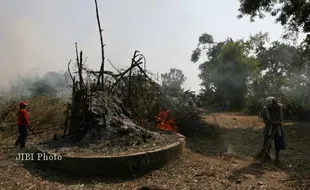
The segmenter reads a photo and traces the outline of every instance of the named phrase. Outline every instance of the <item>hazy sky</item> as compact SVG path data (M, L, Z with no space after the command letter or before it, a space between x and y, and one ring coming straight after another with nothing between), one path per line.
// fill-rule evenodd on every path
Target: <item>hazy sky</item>
M147 59L147 69L155 73L163 73L174 67L182 70L187 78L185 87L198 91L200 82L198 75L198 64L190 63L190 57L198 42L198 38L201 34L206 32L214 36L215 41L225 40L228 36L234 39L247 37L260 31L269 32L272 40L279 40L283 31L279 24L274 24L274 18L267 17L263 20L258 20L251 24L248 18L237 20L239 0L221 0L217 1L205 0L98 0L102 26L105 30L103 34L104 38L106 57L117 67L125 67L130 64L130 60L135 50L141 51ZM79 48L84 51L84 55L88 57L88 65L94 69L99 69L101 59L100 44L96 18L94 0L2 0L0 8L0 46L1 68L0 83L4 84L8 82L12 76L29 72L39 68L40 71L58 70L66 70L68 61L75 58L74 42L78 42Z

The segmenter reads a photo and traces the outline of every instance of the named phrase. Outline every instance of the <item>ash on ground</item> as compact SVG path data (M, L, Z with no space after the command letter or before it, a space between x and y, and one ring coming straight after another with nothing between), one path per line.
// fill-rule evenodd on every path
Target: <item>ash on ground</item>
M91 156L89 155L114 156L123 155L146 151L149 151L164 147L173 143L178 142L179 138L177 135L172 132L162 131L164 132L156 132L148 130L137 125L129 118L129 111L125 109L121 101L115 97L102 93L98 93L93 98L91 103L92 127L84 136L82 140L78 142L74 142L72 137L69 136L64 139L56 141L50 141L44 142L38 145L43 150L65 155L78 155ZM83 117L76 117L74 123L81 123L84 121L78 121Z

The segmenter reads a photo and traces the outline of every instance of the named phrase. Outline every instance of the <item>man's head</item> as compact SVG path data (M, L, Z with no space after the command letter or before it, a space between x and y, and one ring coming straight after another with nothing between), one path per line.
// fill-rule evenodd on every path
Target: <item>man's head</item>
M278 106L278 104L275 98L274 100L273 98L272 103L273 108L274 107Z
M290 108L292 107L290 103L288 104L287 104L286 108L288 109L292 109Z
M21 109L25 109L28 104L24 101L21 101L19 104L19 105Z
M277 106L277 102L275 97L269 96L271 97L267 97L267 99L266 97L267 107L272 107Z

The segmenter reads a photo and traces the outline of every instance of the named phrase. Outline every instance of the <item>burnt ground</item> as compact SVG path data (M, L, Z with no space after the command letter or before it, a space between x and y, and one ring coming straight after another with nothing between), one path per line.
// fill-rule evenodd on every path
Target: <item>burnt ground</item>
M168 131L157 131L159 130L148 131L141 127L133 125L124 129L120 128L114 132L113 138L111 138L112 134L109 138L102 138L93 142L87 142L89 143L81 142L77 143L69 138L61 139L56 141L52 140L42 143L40 143L37 147L44 151L63 155L78 156L119 156L126 155L148 151L152 151L170 145L179 141L180 139L175 133Z
M103 179L99 178L95 179L79 178L56 171L39 168L35 163L26 162L22 163L14 159L18 150L12 146L14 139L8 139L1 141L0 148L0 189L131 189L138 189L145 185L156 185L162 188L169 189L279 189L283 190L288 189L299 189L303 180L293 181L288 179L301 179L308 175L310 167L309 163L310 157L309 151L310 145L309 135L310 135L310 123L287 121L285 124L287 149L281 153L282 162L279 166L275 166L272 162L261 165L254 162L252 158L260 148L262 143L262 132L263 122L256 116L245 116L239 113L216 113L212 115L205 114L204 119L209 122L220 124L220 134L212 139L203 134L187 138L187 148L185 154L180 158L172 162L161 169L149 173L142 177L136 179L120 180ZM36 139L30 137L30 143L35 143Z

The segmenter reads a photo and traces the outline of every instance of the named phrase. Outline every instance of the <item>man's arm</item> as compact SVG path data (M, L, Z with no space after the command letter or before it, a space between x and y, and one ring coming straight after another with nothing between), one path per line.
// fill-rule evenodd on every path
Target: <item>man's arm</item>
M262 110L261 115L262 120L263 118L264 123L268 124L269 123L272 121L267 117L266 110L265 106Z

